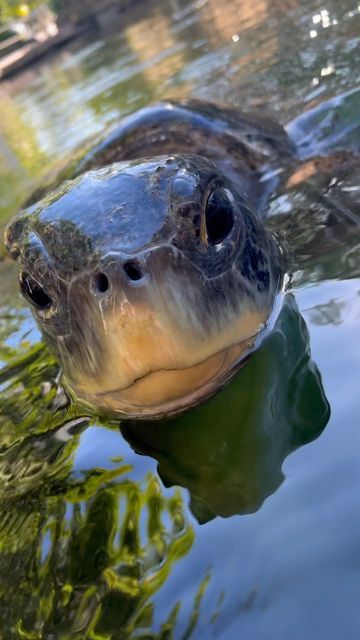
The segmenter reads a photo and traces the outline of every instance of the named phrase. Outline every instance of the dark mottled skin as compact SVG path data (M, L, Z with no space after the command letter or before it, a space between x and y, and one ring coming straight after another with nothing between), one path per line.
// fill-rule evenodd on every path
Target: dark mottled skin
M283 127L263 114L243 113L238 109L225 105L218 105L194 99L185 101L172 101L155 105L142 109L128 117L103 141L92 149L79 163L75 169L77 173L117 161L172 153L181 154L193 153L211 160L236 184L238 191L246 193L250 206L259 213L265 210L267 197L277 182L273 180L258 181L267 171L277 168L295 156L295 147L287 135Z

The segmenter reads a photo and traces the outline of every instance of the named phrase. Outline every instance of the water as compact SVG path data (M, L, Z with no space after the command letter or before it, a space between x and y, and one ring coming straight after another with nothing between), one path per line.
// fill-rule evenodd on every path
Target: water
M58 380L58 366L43 345L30 313L17 294L16 267L6 259L0 262L1 339L0 368L0 637L11 638L242 638L294 640L306 638L357 639L360 633L359 462L359 322L360 318L359 213L359 168L344 161L336 169L335 182L326 190L322 171L276 195L271 204L272 224L286 233L294 249L292 286L273 332L228 388L202 407L168 424L139 426L108 424L67 405ZM300 115L308 108L355 88L359 45L359 8L356 2L239 1L225 4L211 0L204 2L140 3L109 32L93 33L0 86L0 212L3 225L31 191L54 174L81 146L88 144L125 114L164 96L221 99L243 107L264 107L285 123L299 116L289 128L302 142L303 157L344 147L359 148L359 91L351 92L341 101L305 120Z

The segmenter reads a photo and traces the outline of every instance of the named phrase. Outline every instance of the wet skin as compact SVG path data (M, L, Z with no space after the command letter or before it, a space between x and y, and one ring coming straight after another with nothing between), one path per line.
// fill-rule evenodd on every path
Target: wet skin
M276 173L282 162L292 163L294 148L283 128L269 120L261 121L229 108L194 101L184 104L168 103L143 110L132 116L80 162L73 173L80 175L19 215L7 228L6 239L9 252L19 262L21 291L29 301L44 336L60 359L67 384L80 399L104 411L134 418L155 418L173 415L206 399L232 377L266 324L282 282L284 267L283 250L263 222L267 199L276 182Z

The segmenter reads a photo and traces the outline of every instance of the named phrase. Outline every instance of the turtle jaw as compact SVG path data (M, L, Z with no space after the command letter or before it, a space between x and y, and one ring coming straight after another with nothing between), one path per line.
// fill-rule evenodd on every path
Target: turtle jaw
M206 400L218 390L236 373L245 357L249 354L259 337L255 336L250 340L246 340L213 355L198 364L181 369L161 370L148 373L125 388L107 390L96 393L89 393L85 387L76 389L76 385L70 385L69 391L77 400L106 414L119 416L120 418L150 420L160 419L174 416L193 407Z
M60 356L64 366L64 376L77 399L105 413L118 415L122 417L144 419L175 415L209 397L229 379L237 369L239 363L256 342L259 330L266 322L270 310L244 310L239 314L228 311L228 323L221 330L202 327L202 333L197 332L189 322L189 317L181 317L181 311L174 315L161 306L161 300L157 296L151 305L119 305L113 312L98 318L97 329L93 327L86 337L79 341L76 334L72 335L72 346L61 340ZM93 351L91 342L96 334L97 356ZM85 347L87 366L82 366ZM92 363L96 363L96 369L91 367Z

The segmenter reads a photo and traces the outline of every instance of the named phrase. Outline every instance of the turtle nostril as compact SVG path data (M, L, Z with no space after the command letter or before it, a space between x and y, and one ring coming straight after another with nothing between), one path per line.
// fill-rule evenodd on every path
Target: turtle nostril
M139 281L143 276L144 275L138 263L137 263L133 261L129 261L124 264L123 267L124 270L129 279L133 281Z
M96 292L101 294L107 292L110 286L109 280L106 274L102 272L98 272L94 274L93 273L92 281L93 287Z

